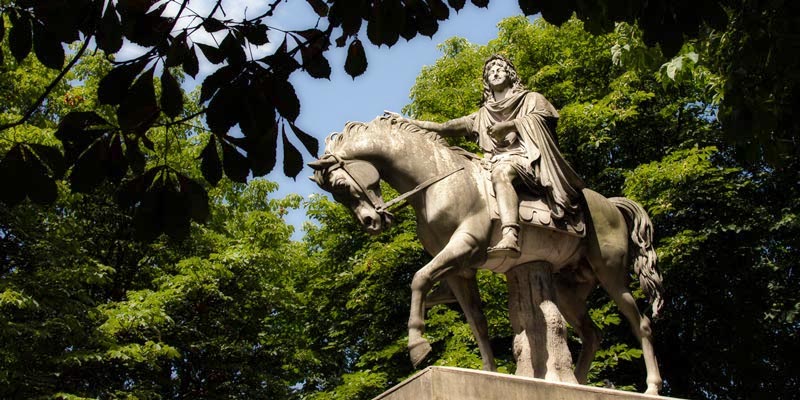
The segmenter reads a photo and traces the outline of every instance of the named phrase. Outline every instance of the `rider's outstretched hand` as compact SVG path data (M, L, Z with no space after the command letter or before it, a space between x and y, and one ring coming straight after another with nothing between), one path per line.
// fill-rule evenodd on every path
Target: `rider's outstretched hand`
M384 110L384 116L390 117L400 120L406 119L400 114L392 111L386 110Z

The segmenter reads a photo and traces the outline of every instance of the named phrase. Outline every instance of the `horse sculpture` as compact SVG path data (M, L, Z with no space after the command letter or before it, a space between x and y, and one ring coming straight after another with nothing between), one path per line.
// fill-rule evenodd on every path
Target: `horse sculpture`
M632 331L641 344L647 373L647 394L657 394L662 383L653 347L650 319L640 312L628 287L629 277L628 264L631 260L642 287L649 296L655 317L662 305L661 278L655 267L655 252L652 246L652 224L641 206L625 198L606 198L588 189L583 191L587 230L583 237L573 236L534 226L525 226L520 234L522 253L519 258L488 262L486 249L499 237L499 224L492 220L481 164L473 157L465 157L465 151L456 151L435 134L390 117L379 117L369 123L349 122L343 132L328 137L324 156L308 165L316 170L313 179L325 190L330 191L335 199L349 208L366 231L377 234L391 224L391 215L381 196L379 181L383 179L400 193L415 210L419 237L423 246L434 258L415 274L411 284L412 293L409 323L409 348L412 361L416 367L432 349L422 335L424 330L425 298L436 281L445 280L458 301L478 342L484 369L495 370L495 365L488 338L487 322L481 310L475 273L478 268L505 271L515 266L535 261L549 262L557 273L556 286L558 308L582 340L582 349L575 366L575 375L580 383L585 383L591 362L599 346L599 335L588 314L586 302L589 293L599 284L606 290L631 325Z

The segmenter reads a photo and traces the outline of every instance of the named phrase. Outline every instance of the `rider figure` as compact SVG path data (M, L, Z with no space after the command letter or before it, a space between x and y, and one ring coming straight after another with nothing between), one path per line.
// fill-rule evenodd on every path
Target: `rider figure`
M488 252L517 258L520 253L518 241L519 223L518 196L514 185L519 185L533 193L539 194L548 203L553 219L561 219L578 211L581 190L584 186L582 181L558 151L555 130L559 112L540 94L523 88L512 62L501 55L494 55L486 61L483 71L484 90L481 108L475 113L443 123L408 120L419 127L436 132L443 136L470 136L476 139L489 163L492 184L496 195L502 228L502 239Z

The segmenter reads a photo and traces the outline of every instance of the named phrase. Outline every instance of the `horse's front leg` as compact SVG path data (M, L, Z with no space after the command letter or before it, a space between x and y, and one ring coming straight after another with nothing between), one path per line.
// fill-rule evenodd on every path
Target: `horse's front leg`
M427 357L431 350L430 344L422 336L424 329L425 297L435 283L441 279L454 268L460 266L464 260L477 252L478 242L473 236L465 232L457 232L451 238L447 245L425 266L414 274L411 286L412 291L410 315L408 324L409 332L409 339L408 346L412 363L416 367Z

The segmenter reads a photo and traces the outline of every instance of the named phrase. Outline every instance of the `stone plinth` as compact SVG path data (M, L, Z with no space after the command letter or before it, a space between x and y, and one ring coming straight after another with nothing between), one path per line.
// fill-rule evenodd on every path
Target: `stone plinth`
M429 367L378 396L373 400L629 400L660 399L665 400L671 398L652 396L609 389L554 382L505 374L450 367Z

